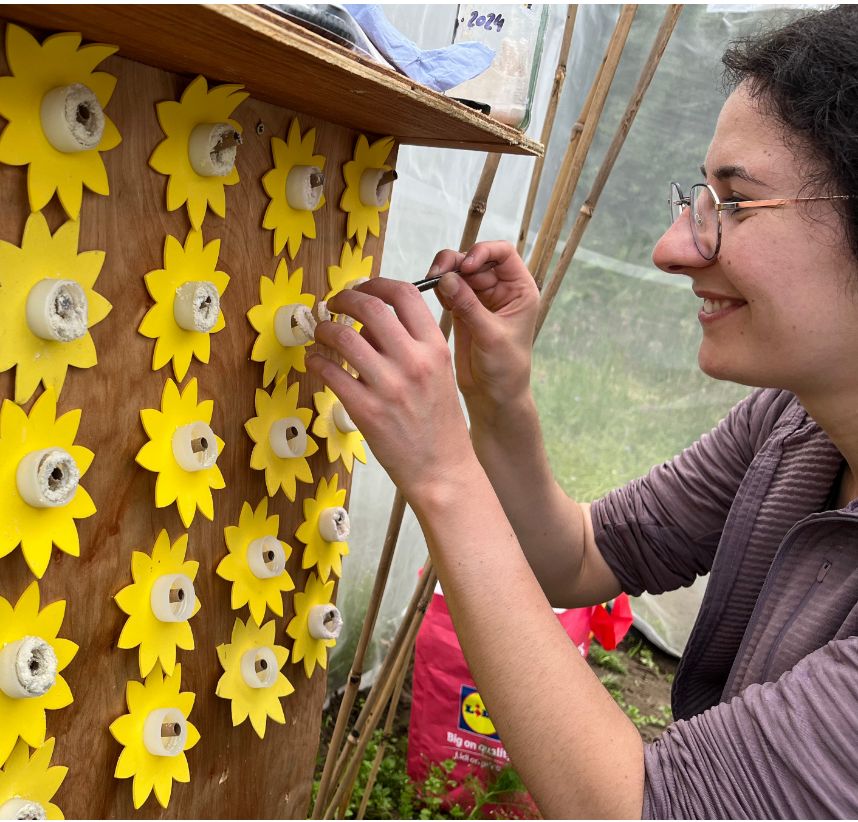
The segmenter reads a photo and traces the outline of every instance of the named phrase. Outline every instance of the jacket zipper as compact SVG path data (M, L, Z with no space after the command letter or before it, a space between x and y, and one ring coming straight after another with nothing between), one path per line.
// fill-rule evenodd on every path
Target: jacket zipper
M832 566L831 560L825 559L819 569L815 579L810 585L801 600L779 632L769 649L763 668L761 680L766 682L775 652L783 639L787 632L792 626L799 614L804 608L807 602L813 595L817 589L817 587L823 580Z

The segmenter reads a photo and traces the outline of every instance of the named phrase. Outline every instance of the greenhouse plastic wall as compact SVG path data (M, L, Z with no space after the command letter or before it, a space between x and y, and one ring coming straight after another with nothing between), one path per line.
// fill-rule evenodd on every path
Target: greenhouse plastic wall
M696 183L722 101L720 57L729 40L793 16L803 7L686 5L538 342L534 356L533 383L549 457L560 484L575 500L590 501L675 455L718 422L749 389L709 379L696 368L699 338L698 303L687 278L659 272L650 261L651 249L668 223L668 182ZM484 153L402 146L381 275L411 281L424 275L438 249L457 246L485 157ZM369 597L393 499L393 485L371 456L367 467L357 467L350 506L354 525L338 601L348 626L331 658L329 686L336 689L345 683ZM525 258L533 242L574 123L601 60L620 8L616 5L580 5L565 85L546 159ZM618 124L665 12L664 5L640 6L557 250L557 257ZM418 524L407 510L365 671L371 672L398 625L427 552ZM632 601L638 624L665 649L680 654L693 624L706 579L687 589ZM501 161L479 238L516 241L534 159L507 155ZM457 5L385 5L385 13L398 29L425 49L449 44ZM567 6L552 4L528 135L539 139L551 89ZM438 301L430 295L427 302L440 317Z

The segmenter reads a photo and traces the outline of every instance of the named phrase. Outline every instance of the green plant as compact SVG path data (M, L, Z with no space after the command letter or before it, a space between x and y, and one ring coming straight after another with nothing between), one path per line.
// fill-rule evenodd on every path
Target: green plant
M626 666L615 651L607 651L600 644L593 642L590 647L589 652L590 657L595 664L607 670L620 674L625 674L629 671Z

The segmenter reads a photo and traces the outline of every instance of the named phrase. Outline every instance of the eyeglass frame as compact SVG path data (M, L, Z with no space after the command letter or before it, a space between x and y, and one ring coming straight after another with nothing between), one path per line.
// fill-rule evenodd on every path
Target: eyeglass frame
M783 198L721 202L713 187L706 183L699 183L692 185L688 195L684 195L678 183L671 181L669 203L671 215L671 227L691 204L692 194L695 188L702 187L707 189L712 197L717 217L717 237L714 253L710 257L703 253L699 246L692 230L692 235L696 249L705 260L710 261L716 258L720 250L722 235L722 211L734 211L746 208L762 208L779 207L800 202L804 202L839 199L851 199L854 195L833 195L809 197ZM673 217L673 205L680 207L679 215ZM679 197L678 201L674 199L674 190Z

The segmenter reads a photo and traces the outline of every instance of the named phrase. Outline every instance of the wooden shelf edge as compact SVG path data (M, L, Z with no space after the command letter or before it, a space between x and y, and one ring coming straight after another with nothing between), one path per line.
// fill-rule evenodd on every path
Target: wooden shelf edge
M50 31L79 30L86 39L112 43L119 47L119 55L170 71L188 74L202 74L213 81L242 83L255 98L360 131L393 136L400 143L537 156L543 155L543 145L519 131L473 110L398 73L359 56L295 24L265 7L240 5L28 5L8 4L0 6L0 17Z

